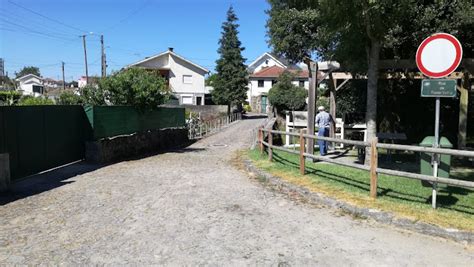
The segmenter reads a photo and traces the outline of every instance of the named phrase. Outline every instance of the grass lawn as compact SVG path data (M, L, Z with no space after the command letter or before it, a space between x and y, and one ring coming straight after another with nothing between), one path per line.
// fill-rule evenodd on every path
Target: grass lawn
M299 156L285 152L274 150L273 162L269 162L266 153L262 157L257 149L248 151L248 157L254 162L255 166L292 183L304 186L313 191L323 193L327 195L361 207L375 208L381 210L394 212L397 216L450 228L474 231L474 191L462 188L452 187L444 187L439 190L437 199L438 209L434 210L431 207L431 188L421 186L421 181L386 175L379 175L378 182L378 196L376 200L372 200L369 196L370 184L369 173L365 171L321 162L315 163L307 162L306 167L307 174L303 176L299 174ZM451 178L456 178L474 181L474 169L470 168L452 172Z

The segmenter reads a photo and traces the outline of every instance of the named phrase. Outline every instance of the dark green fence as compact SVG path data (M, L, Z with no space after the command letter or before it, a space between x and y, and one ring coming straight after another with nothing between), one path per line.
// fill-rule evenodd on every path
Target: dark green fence
M185 126L185 112L183 108L161 108L157 110L143 113L136 111L133 107L119 106L89 107L75 106L19 106L7 107L0 107L0 153L9 153L11 176L13 180L79 160L85 158L85 142L102 138L156 129Z
M124 106L90 106L85 108L86 113L93 130L93 137L95 141L102 138L135 133L136 132L142 132L147 130L168 128L185 126L185 108L162 108L152 111L142 112L138 111L132 107Z
M0 107L0 153L9 153L10 161L10 168L12 180L33 174L59 166L84 158L85 140L91 135L91 129L82 107L80 106L16 106L14 107Z

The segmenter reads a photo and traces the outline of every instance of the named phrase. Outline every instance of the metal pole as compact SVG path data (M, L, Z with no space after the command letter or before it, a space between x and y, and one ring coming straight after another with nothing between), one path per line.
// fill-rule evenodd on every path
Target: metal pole
M439 131L440 109L440 98L438 97L436 98L435 117L435 122L434 145L433 143L434 148L438 148L439 146ZM439 155L435 153L433 155L433 176L436 177L438 176L438 163ZM437 183L434 182L432 186L433 186L432 191L432 209L436 209L437 187Z

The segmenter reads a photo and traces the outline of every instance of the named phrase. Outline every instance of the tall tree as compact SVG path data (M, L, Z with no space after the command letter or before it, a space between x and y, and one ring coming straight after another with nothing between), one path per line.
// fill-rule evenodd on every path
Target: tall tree
M246 98L248 80L247 75L246 67L244 63L245 61L241 53L244 49L241 44L238 37L238 29L239 25L237 23L238 19L232 6L231 6L227 12L227 19L222 26L222 36L219 42L220 46L218 50L220 57L216 62L216 76L213 85L212 97L214 102L218 104L224 104L228 106L228 114L232 105L237 105L240 109Z
M17 78L18 78L28 74L33 74L37 76L41 76L40 71L38 67L30 66L24 66L19 72L15 72L16 79Z
M397 1L385 0L347 0L343 1L323 0L310 0L306 1L288 0L269 0L271 8L268 12L270 17L267 23L269 42L276 52L285 56L293 61L301 61L306 57L317 55L322 60L338 60L344 68L356 73L367 75L367 93L366 112L367 134L369 139L375 137L377 129L377 94L380 59L413 58L416 51L416 45L431 32L444 31L455 34L472 26L472 8L470 0L461 0L453 1L445 0L429 1L401 0Z

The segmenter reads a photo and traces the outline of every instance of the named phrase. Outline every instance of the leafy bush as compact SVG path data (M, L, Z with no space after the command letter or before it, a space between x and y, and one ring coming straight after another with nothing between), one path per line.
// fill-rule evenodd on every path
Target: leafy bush
M99 86L86 85L86 86L81 89L80 90L82 103L88 105L98 105L96 106L106 105L107 95L105 91Z
M150 73L147 70L139 68L131 68L113 75L100 81L99 86L100 90L96 92L104 95L104 98L114 105L130 105L142 110L147 109L152 109L164 103L168 99L169 95L168 87L164 78Z
M16 91L0 91L0 105L12 106L13 105L17 104L18 101L21 97L21 93Z
M42 97L24 96L19 100L18 105L24 106L41 105L54 105L54 102L50 99Z
M61 93L58 100L57 104L62 105L78 105L82 104L82 97L79 95L71 91L66 91L62 93Z
M302 110L305 106L306 102L307 92L304 88L292 84L293 76L290 72L285 72L278 78L278 82L269 90L268 98L271 104L276 108L278 113L282 114L283 110Z

